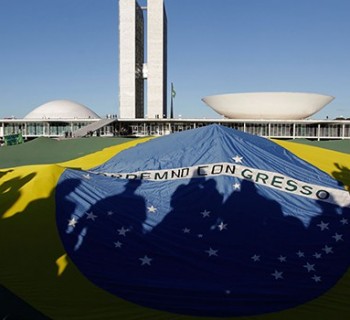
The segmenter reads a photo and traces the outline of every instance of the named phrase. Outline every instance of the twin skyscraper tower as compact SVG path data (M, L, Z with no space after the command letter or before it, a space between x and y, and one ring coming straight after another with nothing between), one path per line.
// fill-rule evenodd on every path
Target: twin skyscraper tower
M147 6L140 6L136 0L119 0L119 117L123 119L144 118L156 119L167 117L167 18L163 0L147 0Z

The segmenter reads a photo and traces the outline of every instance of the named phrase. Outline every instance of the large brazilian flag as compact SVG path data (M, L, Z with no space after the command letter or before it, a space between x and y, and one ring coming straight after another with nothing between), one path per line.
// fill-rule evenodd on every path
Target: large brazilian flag
M154 139L134 140L69 162L2 169L0 173L0 284L43 317L54 319L322 319L346 319L350 317L350 279L348 270L350 261L350 197L348 192L350 155L296 143L273 141L217 125L212 125ZM11 319L11 313L2 313L2 317Z

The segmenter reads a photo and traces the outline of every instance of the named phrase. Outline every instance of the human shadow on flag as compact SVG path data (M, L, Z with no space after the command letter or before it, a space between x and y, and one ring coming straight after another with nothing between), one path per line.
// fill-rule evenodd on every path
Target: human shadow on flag
M1 173L0 178L0 218L5 215L8 210L19 200L22 194L21 188L33 179L37 174L34 172L30 173L25 176L17 176L13 178L7 180L5 174L10 172L14 170L10 170Z
M346 190L350 191L350 170L349 168L338 163L334 163L335 166L337 170L332 172L332 176L338 181L339 181L339 185L344 185L346 189Z

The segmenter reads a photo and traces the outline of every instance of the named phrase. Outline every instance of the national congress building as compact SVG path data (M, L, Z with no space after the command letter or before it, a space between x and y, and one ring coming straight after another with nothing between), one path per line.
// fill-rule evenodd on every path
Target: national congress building
M119 0L119 109L118 116L108 116L103 119L92 110L80 103L65 99L50 101L34 109L21 119L12 118L0 119L0 141L13 134L21 134L25 140L43 136L58 138L63 137L80 137L88 135L113 136L113 135L134 136L163 135L216 123L257 135L271 138L344 139L350 139L350 119L322 120L313 120L308 118L334 99L332 96L312 93L278 92L233 93L203 97L202 101L222 116L217 119L177 119L168 117L167 105L167 18L164 0L147 0L147 6L142 6L135 0Z

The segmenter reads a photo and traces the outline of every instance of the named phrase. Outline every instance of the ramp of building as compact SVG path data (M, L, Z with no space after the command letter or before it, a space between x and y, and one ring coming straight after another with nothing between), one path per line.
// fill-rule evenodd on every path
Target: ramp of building
M115 118L107 118L95 122L81 128L73 132L72 133L72 137L76 138L83 137L84 137L111 123L112 123L118 119Z

